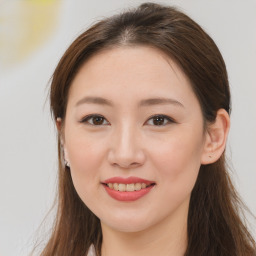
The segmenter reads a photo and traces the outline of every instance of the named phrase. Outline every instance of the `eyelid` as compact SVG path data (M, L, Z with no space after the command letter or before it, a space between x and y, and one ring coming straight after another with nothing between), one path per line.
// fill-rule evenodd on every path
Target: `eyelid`
M147 121L147 122L153 118L156 117L161 117L168 120L168 123L166 124L170 123L177 123L174 119L169 116L162 114L153 114L155 115L150 116ZM165 124L166 125L159 125L159 127L163 127L167 125ZM154 126L158 126L156 125L151 125Z
M82 118L79 122L81 123L85 123L92 126L102 126L100 125L95 125L88 123L88 120L94 117L100 117L104 119L105 120L107 119L103 116L99 114L91 114L89 115L88 115Z
M94 117L100 117L104 119L104 120L108 120L105 117L99 114L92 114L88 115L82 118L79 122L82 123L87 123L88 125L95 126L103 126L101 125L95 125L88 123L88 120ZM162 114L155 114L151 116L147 119L146 123L150 120L155 117L161 117L169 121L168 122L167 124L170 123L177 123L174 119L169 116ZM166 124L164 125L151 125L154 126L162 127L166 126Z

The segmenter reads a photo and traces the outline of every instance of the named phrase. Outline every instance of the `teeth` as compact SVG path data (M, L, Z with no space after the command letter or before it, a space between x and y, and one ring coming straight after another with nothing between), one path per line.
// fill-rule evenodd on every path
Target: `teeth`
M136 183L134 187L134 188L136 191L141 189L142 188L142 184L140 183Z
M112 183L108 183L107 186L111 189L113 189L117 191L123 191L121 192L130 191L128 192L137 191L145 188L148 186L144 183L140 183L124 184Z
M126 191L126 185L124 184L119 184L119 189L117 190L122 191Z
M113 184L111 183L109 183L107 184L109 188L113 189Z
M146 188L146 184L144 183L143 182L141 186L142 190L144 188Z
M135 184L127 184L126 187L126 191L134 191L135 189Z
M115 190L119 190L119 185L116 183L113 184L113 189Z

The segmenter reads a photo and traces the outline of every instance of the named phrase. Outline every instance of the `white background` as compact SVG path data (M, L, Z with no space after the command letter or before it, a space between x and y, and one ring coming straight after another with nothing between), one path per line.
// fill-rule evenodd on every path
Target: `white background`
M101 18L115 13L127 7L136 5L144 1L113 0L101 1L64 0L61 4L61 13L57 30L54 35L31 56L18 65L4 71L0 70L0 231L0 256L14 256L27 255L33 245L37 229L53 202L56 182L57 164L55 133L49 111L47 98L48 82L59 59L71 42L92 23ZM245 202L254 214L256 214L256 118L256 103L255 99L256 91L256 30L256 0L237 1L209 0L178 0L176 1L158 1L162 3L173 4L188 14L206 30L215 41L223 55L228 70L232 96L231 130L227 148L229 158L232 162L233 178L238 190Z

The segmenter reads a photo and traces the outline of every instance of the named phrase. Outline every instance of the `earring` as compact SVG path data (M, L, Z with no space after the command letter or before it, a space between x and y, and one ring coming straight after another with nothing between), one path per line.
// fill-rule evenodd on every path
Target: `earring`
M70 165L69 162L65 159L64 160L65 166L69 167L70 169Z
M64 161L65 166L70 168L70 164L66 159L66 153L67 155L65 148L63 147L63 143L61 138L61 150L63 155Z

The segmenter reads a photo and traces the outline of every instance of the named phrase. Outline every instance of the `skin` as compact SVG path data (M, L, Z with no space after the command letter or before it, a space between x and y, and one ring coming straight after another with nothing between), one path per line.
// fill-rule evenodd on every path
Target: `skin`
M72 83L69 93L65 123L58 122L58 126L63 126L63 144L66 159L69 163L73 182L80 198L101 221L103 236L102 255L134 255L183 255L186 248L187 236L186 232L188 209L191 192L195 183L201 164L207 164L217 160L224 150L229 126L229 119L227 113L223 110L218 111L216 122L205 131L203 127L203 117L199 102L193 92L189 81L179 67L168 57L159 50L147 46L126 47L105 50L92 57L82 66ZM134 176L153 181L157 184L149 193L136 201L128 202L120 202L110 197L106 192L101 182L115 176L127 177ZM139 102L145 99L159 97L172 98L175 103L142 106L138 106ZM87 96L97 96L112 101L113 106L109 106L91 103L85 103L82 99ZM160 115L166 115L175 121L170 122L166 119L159 125L150 117ZM85 122L84 117L90 114L97 114L102 116L100 125L92 118Z

